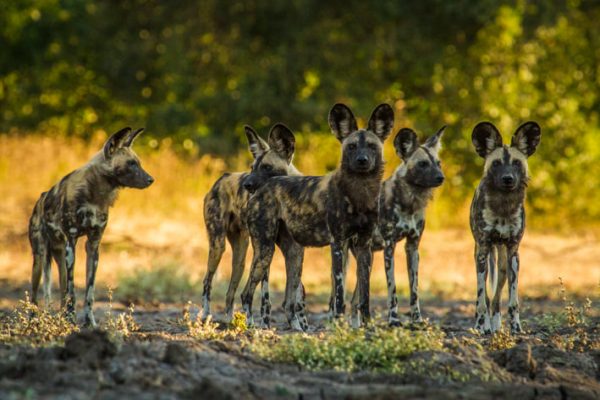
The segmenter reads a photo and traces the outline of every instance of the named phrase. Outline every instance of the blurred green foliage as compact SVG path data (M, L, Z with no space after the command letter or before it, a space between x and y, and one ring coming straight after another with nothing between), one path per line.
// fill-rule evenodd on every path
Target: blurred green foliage
M470 143L470 130L480 119L495 122L507 140L517 126L528 118L540 122L543 134L541 147L531 160L530 204L534 212L556 222L565 219L575 222L600 221L600 143L598 121L600 106L600 2L591 0L527 1L460 0L394 1L345 1L287 0L255 1L179 0L24 0L0 2L0 131L39 131L88 136L97 128L114 130L125 124L145 127L157 139L169 137L176 146L185 142L203 152L230 154L242 148L242 124L252 124L263 132L272 122L283 121L298 132L327 132L326 115L333 102L346 102L364 119L377 102L392 103L397 113L397 128L408 125L428 134L447 123L443 157L448 179L443 196L453 202L462 202L470 196L481 172L481 164ZM322 165L336 165L337 151L323 151Z

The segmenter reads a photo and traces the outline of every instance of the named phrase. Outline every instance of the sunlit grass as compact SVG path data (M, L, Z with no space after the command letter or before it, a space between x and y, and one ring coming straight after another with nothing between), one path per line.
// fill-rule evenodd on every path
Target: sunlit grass
M404 372L409 365L404 362L412 353L419 351L427 351L442 350L444 335L437 327L429 326L423 330L411 330L403 328L392 329L375 326L358 329L352 329L346 324L340 323L332 326L330 331L315 335L297 333L281 336L274 340L268 337L262 340L256 339L250 346L251 351L270 361L298 364L307 369L312 370L330 369L349 372L364 370L382 371L397 373Z
M19 300L14 310L9 315L3 316L0 320L0 343L18 344L21 345L42 346L60 343L68 336L72 333L79 331L79 327L69 321L64 312L48 310L33 304L30 300L29 296L26 292L24 300Z

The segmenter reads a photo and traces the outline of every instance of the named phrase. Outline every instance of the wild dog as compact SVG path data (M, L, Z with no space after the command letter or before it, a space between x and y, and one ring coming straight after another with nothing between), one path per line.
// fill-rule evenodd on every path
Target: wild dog
M406 238L405 249L409 281L411 317L414 322L422 322L418 294L419 245L425 226L425 209L433 194L434 188L439 187L444 181L439 155L441 140L445 126L420 145L416 134L413 130L406 128L401 129L394 138L394 145L397 155L404 161L387 180L383 181L380 199L380 211L378 228L374 234L373 251L383 250L388 292L388 321L390 325L399 325L394 266L394 256L396 243Z
M278 123L271 128L267 141L263 140L251 126L245 126L245 132L254 161L250 172L236 173L227 173L218 179L204 199L204 217L209 239L209 253L207 270L203 284L203 318L207 318L211 314L210 305L210 298L213 279L225 249L225 238L229 241L233 251L232 266L232 272L226 296L226 313L228 320L232 317L234 297L244 271L246 254L249 242L244 213L250 194L272 177L284 175L301 175L292 163L295 146L295 137L289 128L282 124Z
M355 118L350 109L342 104L336 104L329 113L329 124L333 132L342 144L342 156L340 168L325 176L275 177L266 182L249 200L247 221L254 252L250 275L241 297L243 310L252 323L252 301L256 286L261 280L268 279L269 269L276 242L280 246L286 260L286 270L290 272L287 277L285 310L288 321L294 329L305 330L297 314L296 294L300 283L304 246L319 247L330 245L332 257L332 273L334 280L334 316L343 316L344 308L343 256L350 240L354 240L354 251L358 266L359 307L362 321L369 320L369 284L372 259L371 246L371 237L377 223L379 211L378 201L384 164L382 154L383 143L393 127L394 117L392 108L386 104L379 105L372 113L366 129L358 129ZM268 324L268 315L264 315L265 307L261 307L263 324Z
M524 203L528 177L528 167L527 160L535 151L540 142L541 128L537 123L529 121L520 126L513 135L510 146L503 145L502 138L495 126L488 122L482 122L476 125L472 133L472 141L478 154L485 159L483 177L475 192L471 205L470 220L471 231L475 240L475 260L477 275L477 294L475 322L475 329L485 334L497 331L501 328L501 318L500 307L501 293L508 275L509 287L509 296L508 313L511 332L516 333L522 330L519 315L518 286L519 258L519 245L525 229L525 216ZM488 270L494 273L495 265L498 266L497 281L492 283L493 299L491 305L492 317L490 322L490 304L486 286Z
M108 221L109 208L113 205L121 188L128 187L142 189L151 185L155 181L141 166L139 158L130 147L144 128L133 131L127 127L113 134L104 145L103 150L99 152L85 165L67 175L47 192L42 193L34 208L29 225L29 237L33 254L32 283L32 301L37 305L37 294L42 274L44 279L43 288L45 303L49 305L51 294L51 263L52 257L58 265L60 281L61 303L71 321L75 323L75 302L74 279L75 251L78 238L86 235L86 286L84 312L86 326L96 326L93 310L95 279L99 256L99 245Z

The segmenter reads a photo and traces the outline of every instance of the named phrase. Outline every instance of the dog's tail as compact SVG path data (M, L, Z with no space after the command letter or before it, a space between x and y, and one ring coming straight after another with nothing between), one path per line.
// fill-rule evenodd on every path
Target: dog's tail
M498 280L498 250L497 246L492 246L488 255L488 278L490 287L490 291L487 293L491 293L491 298L495 297L495 292L497 288Z

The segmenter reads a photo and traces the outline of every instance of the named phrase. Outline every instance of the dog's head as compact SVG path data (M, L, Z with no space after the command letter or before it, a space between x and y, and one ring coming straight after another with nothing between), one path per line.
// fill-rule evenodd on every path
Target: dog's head
M513 135L510 146L503 145L501 135L494 125L489 122L482 122L476 125L472 133L472 141L478 154L485 159L484 176L493 188L500 191L510 192L526 185L528 177L528 169L527 158L533 154L540 142L541 128L536 122L529 121L521 125Z
M388 104L382 104L376 107L369 120L367 129L358 129L355 118L351 110L343 104L335 104L329 114L329 124L332 131L342 144L342 169L358 174L371 174L375 172L380 172L383 166L383 142L389 136L394 123L394 112Z
M243 182L243 187L251 193L254 193L259 188L270 178L276 176L285 176L295 172L292 162L295 149L295 137L291 130L281 123L277 123L271 129L268 137L268 141L264 141L250 126L245 126L245 132L248 140L250 152L253 154L254 160L251 171L246 177Z
M436 133L428 138L423 145L420 145L416 134L413 130L406 128L401 129L396 135L394 139L394 145L397 155L403 160L405 167L405 178L411 184L424 188L432 188L440 186L443 182L444 178L439 157L439 151L441 148L441 138L445 129L445 125Z
M115 182L117 186L143 189L151 185L155 180L141 167L140 160L131 147L134 141L143 130L143 128L133 131L128 127L113 134L106 142L103 149L103 166L108 176Z

